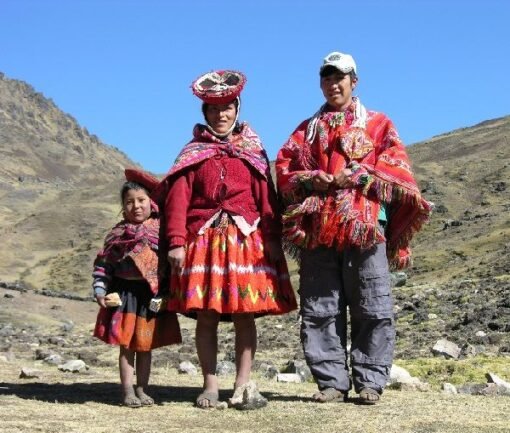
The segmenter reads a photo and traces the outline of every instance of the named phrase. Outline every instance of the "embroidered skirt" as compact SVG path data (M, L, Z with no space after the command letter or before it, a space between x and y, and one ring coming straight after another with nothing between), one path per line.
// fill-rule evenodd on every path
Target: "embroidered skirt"
M137 352L149 351L158 347L180 343L181 339L180 327L175 313L168 311L155 313L147 309L153 296L148 284L142 280L126 280L113 278L110 292L118 292L122 302L122 306L111 308L100 308L98 315L94 332L94 336L109 344L122 346Z
M185 248L186 253L184 267L180 274L172 273L170 284L169 310L184 313L191 313L202 310L213 310L223 315L235 313L254 313L258 316L268 314L284 314L297 308L295 296L289 277L286 261L282 260L277 264L270 263L265 257L262 234L260 228L245 237L235 224L230 223L225 227L208 227L202 235L189 236Z

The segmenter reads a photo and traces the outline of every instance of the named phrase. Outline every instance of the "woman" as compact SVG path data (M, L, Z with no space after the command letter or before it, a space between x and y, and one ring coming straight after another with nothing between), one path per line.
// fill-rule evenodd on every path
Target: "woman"
M246 81L245 75L235 71L217 71L202 75L192 85L193 93L203 101L202 110L206 123L195 125L192 141L184 147L166 178L167 197L165 202L166 234L169 248L168 257L172 270L168 308L173 311L197 314L196 344L204 378L204 389L195 402L199 408L213 408L218 402L218 384L216 375L217 353L217 328L221 318L229 318L234 322L235 334L236 374L234 395L230 400L231 406L240 407L244 390L248 387L253 391L254 384L250 380L250 372L257 345L255 317L266 314L283 314L296 308L296 301L289 279L287 267L281 246L281 228L276 195L272 181L267 157L257 134L245 123L238 123L240 104L240 93ZM268 402L255 390L255 400L247 403L249 407L261 407Z

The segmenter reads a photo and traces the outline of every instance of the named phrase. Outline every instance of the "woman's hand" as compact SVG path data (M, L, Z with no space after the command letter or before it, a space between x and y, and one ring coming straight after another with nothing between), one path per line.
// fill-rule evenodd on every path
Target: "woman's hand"
M266 242L265 241L264 250L265 254L268 260L272 263L276 263L284 259L284 254L281 245L278 241L271 240Z
M351 178L352 172L352 170L348 168L345 168L338 174L334 176L332 183L336 188L351 188L355 187L355 185Z
M333 175L326 173L321 170L319 170L317 174L316 174L311 178L313 189L317 191L327 191L330 185L333 181L334 179Z
M185 255L185 251L184 247L181 246L170 250L167 255L168 261L173 270L177 270L177 271L181 270L184 264Z

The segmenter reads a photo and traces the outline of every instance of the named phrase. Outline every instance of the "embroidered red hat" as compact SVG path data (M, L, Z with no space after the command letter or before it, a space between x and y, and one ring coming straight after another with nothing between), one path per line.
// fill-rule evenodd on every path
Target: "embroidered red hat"
M141 185L147 189L150 194L160 182L157 178L141 170L133 168L125 168L125 177L127 181L135 182Z
M247 80L243 73L231 70L219 70L206 73L202 75L193 82L191 86L193 93L204 102L210 104L226 104L236 99L240 94Z

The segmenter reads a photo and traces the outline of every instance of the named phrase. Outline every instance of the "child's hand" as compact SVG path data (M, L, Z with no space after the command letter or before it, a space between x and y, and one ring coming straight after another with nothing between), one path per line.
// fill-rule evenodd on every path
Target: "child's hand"
M103 295L95 295L95 298L98 305L104 308L107 308L105 302L105 296Z
M184 264L185 255L185 251L184 247L179 247L172 249L168 252L168 256L167 257L170 264L173 270L175 270L180 271L182 268Z

